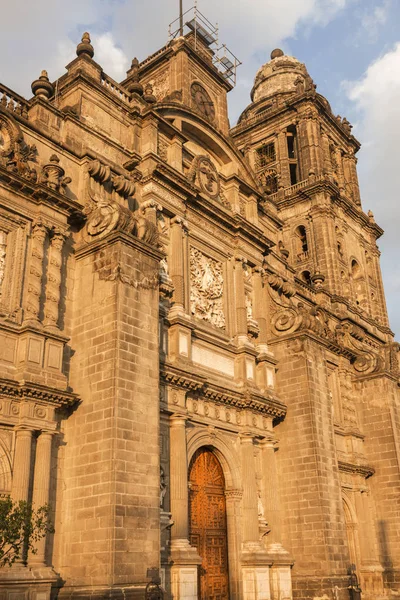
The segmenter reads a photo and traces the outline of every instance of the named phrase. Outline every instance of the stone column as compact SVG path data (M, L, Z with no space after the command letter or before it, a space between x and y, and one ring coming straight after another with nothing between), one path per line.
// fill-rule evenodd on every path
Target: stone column
M309 149L310 161L310 167L314 172L315 175L319 176L321 173L321 160L319 134L319 127L318 118L317 114L313 114L307 118L307 128ZM308 176L309 172L304 175Z
M290 175L288 153L287 141L286 128L280 131L278 135L278 156L280 163L280 168L281 170L280 175L280 179L279 183L285 188L291 185L290 179Z
M357 166L357 157L350 153L349 162L349 168L351 180L353 191L353 197L356 204L361 205L360 193L358 181Z
M235 261L235 268L234 272L235 286L236 312L237 333L237 337L239 345L248 345L247 330L247 313L245 293L243 268L245 260L241 257L237 257Z
M170 162L171 166L180 172L182 172L182 140L177 136L175 136L172 141L170 148Z
M241 434L242 477L243 487L242 509L243 519L242 523L243 539L242 552L241 556L242 562L243 597L247 600L270 600L270 567L272 563L260 539L258 512L258 500L253 438L251 433Z
M170 500L172 517L174 521L174 525L171 530L171 534L172 544L180 540L188 541L189 530L188 513L189 508L188 503L188 470L187 459L186 436L186 417L179 414L171 416L170 435Z
M154 200L147 200L142 203L141 207L141 211L145 218L155 226L157 226L157 212L162 212L162 206Z
M323 157L323 173L329 177L332 177L332 166L330 156L329 138L326 132L323 129L321 133L321 138Z
M185 313L185 292L184 269L184 245L183 230L185 223L181 217L176 217L171 220L171 233L170 274L174 287L174 293L173 297L174 301L173 309L173 313Z
M42 431L38 438L36 452L34 478L33 501L33 508L36 510L41 507L48 504L49 500L51 457L53 432ZM38 566L46 566L45 554L46 544L46 537L44 537L36 543L37 553L30 558L29 562Z
M171 529L171 556L173 563L171 570L171 587L174 600L197 600L198 596L197 588L198 574L198 565L201 564L201 559L198 555L196 549L189 545L189 509L188 486L188 471L186 437L186 416L179 414L171 415L170 436L170 502L172 519L174 523Z
M43 324L47 327L55 329L58 328L60 295L61 279L62 255L62 250L65 238L65 235L59 231L55 231L50 243L47 276L46 297L44 311L44 319Z
M257 489L255 466L253 439L252 434L242 434L241 439L242 471L243 487L243 542L249 543L259 542L258 500Z
M28 501L31 464L32 438L33 434L33 430L26 428L16 428L15 449L14 455L12 487L11 495L14 501Z
M142 134L142 155L149 153L157 154L158 128L157 122L154 117L150 117L145 120L143 125Z
M240 564L240 534L241 512L240 507L243 495L242 489L230 489L225 491L227 524L228 548L229 577L230 589L230 598L233 600L238 600L242 597L240 593L241 579L239 566Z
M263 270L260 266L253 269L253 277L252 279L254 295L254 302L253 311L254 317L258 324L259 328L259 332L257 340L257 348L259 352L264 352L268 351L267 342L267 329L268 309L268 305L262 280Z
M41 222L37 222L33 225L32 232L30 267L28 277L28 291L25 314L25 323L39 324L40 300L42 290L43 270L44 246L47 233L47 229Z
M272 439L266 439L261 442L262 454L263 495L265 516L272 531L268 534L268 544L281 547L281 516L277 474L275 454L275 441Z

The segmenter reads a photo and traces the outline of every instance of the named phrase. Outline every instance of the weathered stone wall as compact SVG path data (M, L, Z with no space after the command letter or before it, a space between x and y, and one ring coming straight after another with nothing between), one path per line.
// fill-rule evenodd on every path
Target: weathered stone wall
M75 389L80 390L81 403L76 413L71 416L65 428L64 471L61 476L65 492L62 502L63 519L62 526L63 543L57 568L65 574L69 594L75 588L119 586L145 582L147 568L158 564L159 556L158 349L158 295L153 282L148 279L158 268L158 259L148 248L143 250L129 239L115 239L102 242L94 248L82 249L78 255L74 295L76 310L73 325L71 344L74 354L71 367L71 381Z

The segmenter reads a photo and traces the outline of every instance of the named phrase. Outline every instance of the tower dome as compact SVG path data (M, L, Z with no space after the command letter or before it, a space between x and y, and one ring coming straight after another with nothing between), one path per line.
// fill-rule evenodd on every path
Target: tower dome
M271 54L271 60L262 66L257 72L251 94L252 101L255 102L268 98L276 94L289 93L293 93L299 80L305 83L309 76L305 65L292 56L286 56L281 49L274 49Z

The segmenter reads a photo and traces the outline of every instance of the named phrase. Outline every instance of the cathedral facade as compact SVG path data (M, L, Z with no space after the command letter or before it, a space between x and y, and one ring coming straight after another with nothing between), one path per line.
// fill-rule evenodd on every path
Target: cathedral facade
M394 597L400 594L400 422L398 349L388 323L376 241L383 233L371 213L362 212L355 157L359 147L348 121L334 115L302 63L277 49L256 74L250 103L233 129L228 125L227 94L232 87L228 77L216 67L207 40L192 33L177 38L139 64L135 58L124 82L113 81L95 60L90 37L85 33L65 74L52 84L45 71L33 83L30 101L0 85L0 493L41 506L49 504L55 531L37 543L37 553L0 570L0 600L169 598L176 600L357 600L360 587L365 600Z

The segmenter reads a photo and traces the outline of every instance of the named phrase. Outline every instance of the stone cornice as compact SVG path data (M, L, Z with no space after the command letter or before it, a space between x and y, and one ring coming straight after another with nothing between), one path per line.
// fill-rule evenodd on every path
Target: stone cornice
M194 374L190 365L190 370L186 370L165 363L161 368L161 376L165 383L188 391L194 393L214 402L241 409L249 409L258 413L271 416L274 418L281 418L285 416L287 411L286 405L281 401L277 397L272 389L262 393L254 389L236 390L232 390L207 381L206 377L201 376Z
M352 463L339 460L338 462L339 470L345 472L355 474L359 474L367 479L375 473L375 469L367 465L363 464Z
M19 383L15 381L2 378L0 378L0 395L11 397L22 400L26 398L30 399L43 401L53 405L70 407L79 401L78 395L65 391L29 382L25 382Z
M8 187L13 191L17 190L21 193L27 196L30 201L38 205L43 203L52 208L57 207L60 211L69 216L74 216L81 213L82 205L67 196L59 193L40 183L35 183L21 176L17 173L0 166L0 182Z

